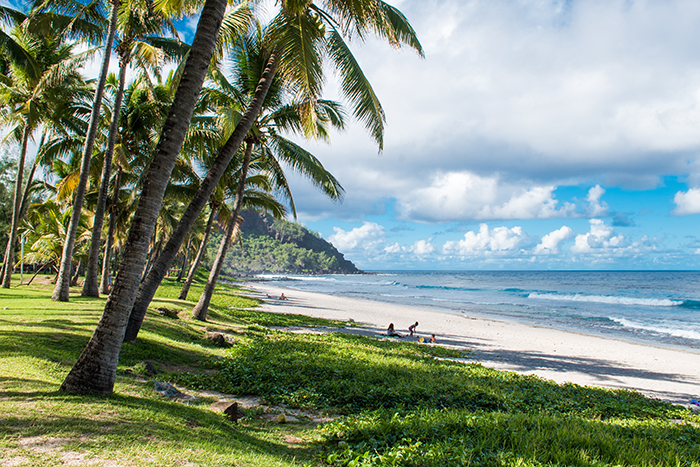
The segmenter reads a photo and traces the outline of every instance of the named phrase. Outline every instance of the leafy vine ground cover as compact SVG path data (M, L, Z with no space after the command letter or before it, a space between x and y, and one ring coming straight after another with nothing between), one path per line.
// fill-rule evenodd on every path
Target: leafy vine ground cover
M222 286L214 299L208 324L186 319L194 302L176 300L178 285L168 281L160 290L137 343L123 346L115 395L111 398L73 397L58 393L57 388L89 337L105 301L72 296L69 305L50 302L50 288L15 288L0 293L0 345L0 461L17 465L107 465L285 465L518 466L569 465L700 466L700 417L687 409L643 397L637 393L557 384L536 377L492 370L470 362L464 352L414 343L380 340L339 333L299 334L276 329L293 326L325 330L343 323L291 315L269 314L255 309L256 301L240 296L234 286ZM181 384L187 391L214 390L232 394L260 396L266 404L330 415L335 420L318 426L304 420L283 425L267 421L253 410L237 425L209 409L212 400L202 396L187 405L163 399L153 390L153 380L143 375L143 360L153 363L162 371L157 377ZM228 349L217 348L203 337L210 330L226 333L235 344ZM157 306L179 311L180 320L167 319L154 312ZM190 300L198 299L199 286L194 288Z

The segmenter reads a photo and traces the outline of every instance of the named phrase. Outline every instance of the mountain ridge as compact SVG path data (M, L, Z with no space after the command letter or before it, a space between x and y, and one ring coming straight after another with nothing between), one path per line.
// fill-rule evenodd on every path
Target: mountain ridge
M270 273L303 274L315 275L326 274L361 274L365 272L359 269L332 245L317 234L296 223L284 220L275 219L270 215L244 209L240 215L244 219L239 240L231 246L225 260L222 272L227 275L246 275ZM219 242L211 242L215 249Z

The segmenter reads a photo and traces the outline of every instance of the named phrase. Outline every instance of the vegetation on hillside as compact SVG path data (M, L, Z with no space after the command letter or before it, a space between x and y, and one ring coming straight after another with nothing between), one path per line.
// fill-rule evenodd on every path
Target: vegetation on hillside
M257 301L240 295L238 287L220 288L212 300L209 324L188 318L194 302L177 300L179 286L167 280L160 289L138 341L124 346L118 368L116 392L112 397L66 396L57 389L93 329L105 300L72 296L70 304L49 301L50 285L0 290L0 421L0 463L10 465L117 464L139 466L213 465L474 466L700 466L700 415L684 408L648 398L634 392L557 384L537 377L493 370L470 362L467 353L442 347L329 332L343 327L346 323L292 315L265 313L255 309ZM209 408L221 396L211 390L258 397L263 405L248 410L237 424ZM176 382L184 392L197 396L194 400L169 400L155 391L154 380ZM228 350L205 338L207 331L224 333L233 344ZM156 307L178 312L178 320L160 315ZM313 330L314 334L286 332L288 326ZM274 420L279 413L287 413L289 422L281 425ZM147 374L145 363L153 364L159 373ZM194 287L201 290L202 275Z
M223 273L230 276L269 273L317 274L352 274L361 272L332 245L315 233L308 230L299 224L252 211L242 211L243 222L240 240L229 250L224 264ZM208 253L211 258L215 253L215 246L211 246ZM212 245L217 245L219 241L212 241Z

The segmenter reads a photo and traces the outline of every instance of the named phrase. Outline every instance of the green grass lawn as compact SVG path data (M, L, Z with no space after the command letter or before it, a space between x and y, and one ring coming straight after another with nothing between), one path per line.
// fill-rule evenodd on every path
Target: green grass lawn
M224 285L213 299L207 323L189 320L189 313L201 290L201 284L192 288L189 301L177 300L179 285L166 281L152 304L137 342L123 346L114 395L108 398L68 396L57 390L88 340L104 307L104 299L83 298L76 289L69 303L52 302L50 285L20 286L0 290L0 465L218 466L327 465L448 466L538 466L561 465L594 466L700 466L700 416L684 408L645 398L637 393L557 384L540 378L499 371L452 360L465 355L457 351L405 342L380 340L345 334L296 334L270 329L287 326L341 326L345 323L293 315L278 315L256 311L257 301L238 295L236 287ZM218 397L199 395L204 390L230 394L259 396L271 412L301 410L310 415L325 415L334 420L318 425L303 417L282 425L264 415L265 409L250 410L237 424L209 408ZM173 401L159 395L154 388L154 380L174 382L198 398L188 401ZM204 338L208 330L224 333L234 345L223 349ZM150 362L160 371L153 378L145 375L144 362ZM179 320L158 315L157 307L178 312Z

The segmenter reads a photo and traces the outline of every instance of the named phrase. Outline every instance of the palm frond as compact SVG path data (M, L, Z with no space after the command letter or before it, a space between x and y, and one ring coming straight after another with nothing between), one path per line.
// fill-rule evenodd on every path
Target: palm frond
M275 156L284 161L293 169L306 177L325 194L335 201L339 201L343 199L344 190L338 181L331 173L327 171L319 160L312 154L293 142L283 137L278 136L271 139L275 150Z
M331 30L328 35L327 48L328 55L335 65L341 82L341 91L353 106L353 114L369 131L381 151L383 147L384 124L386 120L381 104L372 87L349 48L337 30Z

